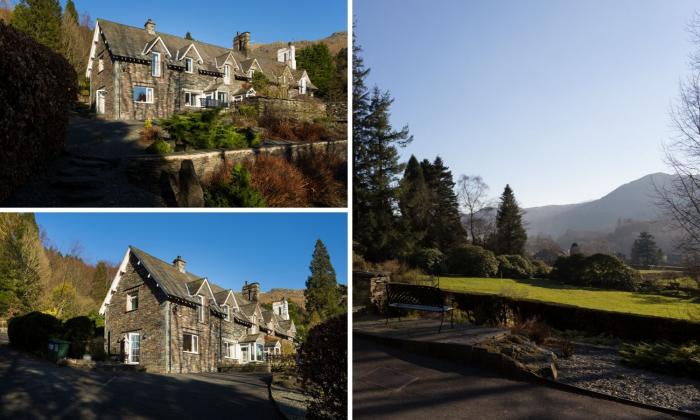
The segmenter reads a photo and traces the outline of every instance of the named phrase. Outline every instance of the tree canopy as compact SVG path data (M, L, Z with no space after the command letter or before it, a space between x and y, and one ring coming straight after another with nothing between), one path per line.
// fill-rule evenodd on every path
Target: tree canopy
M342 312L340 306L340 297L336 280L336 273L331 263L329 254L323 242L319 238L316 242L309 269L311 273L306 282L306 288L304 292L306 303L306 309L312 318L323 320Z
M527 239L527 235L522 223L522 212L509 185L507 184L501 197L496 217L496 231L493 240L493 247L495 252L500 255L524 255L525 251L525 246Z
M653 235L647 232L641 232L638 238L634 242L631 249L631 260L633 264L649 266L650 265L658 265L662 257L662 252L655 242Z
M60 51L61 45L61 7L58 0L21 0L15 7L12 16L11 25L33 37L36 41L50 48L55 51Z
M334 80L336 73L335 61L326 44L322 43L318 43L301 49L296 55L297 67L302 68L307 71L309 77L318 89L317 94L319 97L326 98L330 95L331 91L334 86Z

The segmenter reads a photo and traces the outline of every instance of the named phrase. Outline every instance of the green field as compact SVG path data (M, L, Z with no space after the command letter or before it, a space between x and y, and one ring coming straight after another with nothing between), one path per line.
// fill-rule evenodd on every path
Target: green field
M700 321L700 300L696 300L665 296L619 291L612 291L588 288L578 288L543 279L521 280L486 278L442 277L439 281L440 288L451 291L460 292L473 292L504 295L514 298L535 300L579 306L585 308L665 317L672 318Z

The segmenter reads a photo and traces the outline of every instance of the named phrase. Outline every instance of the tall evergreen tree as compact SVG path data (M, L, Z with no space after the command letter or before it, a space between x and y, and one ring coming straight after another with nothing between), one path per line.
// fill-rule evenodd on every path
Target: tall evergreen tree
M496 230L493 242L493 247L495 252L500 255L524 255L527 235L522 222L522 212L509 185L507 184L501 197L496 217Z
M438 155L432 164L426 159L421 164L426 182L432 194L432 206L430 214L430 223L425 242L425 247L437 248L446 253L456 246L466 242L466 234L461 221L457 197L455 191L455 183L451 172Z
M107 264L103 261L99 261L95 267L92 285L93 287L91 295L95 302L101 302L105 297L110 286L110 282Z
M360 55L361 50L356 41L353 45L353 210L354 225L353 238L357 245L356 250L369 261L381 261L395 257L397 248L401 243L396 218L398 178L404 167L398 160L398 147L402 147L412 141L407 125L397 132L391 127L389 110L393 100L388 92L382 92L376 87L370 92L364 83L368 72Z
M193 38L190 32L188 30L185 35L184 39L189 40L193 40Z
M320 43L301 49L296 56L297 66L307 71L309 77L318 88L317 95L323 98L327 98L330 94L334 84L335 72L335 59L325 43Z
M647 232L641 232L638 238L634 242L631 251L631 259L633 264L644 265L657 265L660 261L662 257L662 252L658 247L653 236Z
M428 228L429 220L432 204L430 191L426 183L421 165L412 154L406 166L406 168L400 184L399 199L399 207L403 224L401 231L404 231L403 239L406 244L406 251L412 254L416 246L425 236Z
M75 6L74 2L72 0L68 0L64 11L64 15L66 15L70 17L75 23L78 23L79 21L78 13Z
M14 10L11 21L11 25L33 37L38 42L56 51L60 51L61 45L61 7L58 0L20 0Z
M316 315L322 320L332 316L340 312L340 298L337 285L335 271L331 263L329 255L323 242L319 238L316 242L310 265L310 270L311 274L306 281L306 288L304 292L306 303L306 309L311 316Z

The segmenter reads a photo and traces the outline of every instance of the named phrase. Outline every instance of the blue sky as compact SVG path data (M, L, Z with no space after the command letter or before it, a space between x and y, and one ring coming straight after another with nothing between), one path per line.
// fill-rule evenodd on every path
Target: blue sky
M49 243L65 253L69 253L76 243L80 244L82 257L92 263L105 260L118 264L124 256L128 245L133 245L169 263L179 254L187 261L187 270L205 277L222 286L239 290L244 281L259 281L264 291L274 288L303 288L309 273L309 266L316 239L321 239L328 249L339 283L347 284L347 215L342 213L36 213L36 221L47 235Z
M696 0L624 0L479 1L355 0L353 4L358 40L364 50L365 64L371 68L370 82L390 91L396 100L391 117L396 128L408 124L416 140L402 152L404 159L412 153L423 159L441 155L454 174L475 174L482 175L496 197L509 182L523 206L577 202L598 198L622 184L654 172L668 171L663 163L662 142L671 136L669 109L677 97L679 81L687 75L689 55L693 49L686 27L700 3Z
M272 0L262 1L217 1L207 0L189 1L177 0L163 1L133 0L105 1L73 0L80 15L86 12L94 19L101 18L141 28L149 17L156 22L157 31L183 36L189 30L195 39L217 45L230 46L236 31L250 31L252 43L264 43L278 41L313 40L326 37L334 32L347 30L347 2L343 0L299 0L292 2ZM61 5L65 6L66 0L61 0Z

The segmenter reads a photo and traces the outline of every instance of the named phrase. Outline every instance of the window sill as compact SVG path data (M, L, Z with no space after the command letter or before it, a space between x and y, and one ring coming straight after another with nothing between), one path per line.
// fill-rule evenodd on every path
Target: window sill
M152 104L155 102L148 102L138 101L134 101L135 104Z
M138 308L134 308L136 309L127 309L125 312L125 313L129 313L134 312L138 310Z
M183 353L189 354L193 354L197 355L200 353L196 352L188 351L183 350Z

